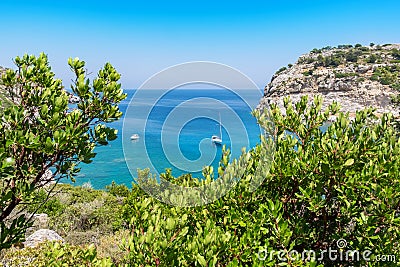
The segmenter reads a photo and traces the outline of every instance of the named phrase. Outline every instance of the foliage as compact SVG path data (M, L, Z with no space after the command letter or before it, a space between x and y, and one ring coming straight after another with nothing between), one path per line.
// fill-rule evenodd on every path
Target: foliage
M377 55L373 54L371 54L366 60L367 63L373 63L377 62L377 61L379 58Z
M129 194L129 190L127 186L125 185L119 185L114 182L116 181L112 181L111 185L106 186L106 190L112 195L122 197L127 197Z
M345 62L345 59L341 56L334 54L335 55L325 56L327 57L319 56L317 59L316 65L318 66L331 67L336 67Z
M391 54L395 59L400 60L400 50L396 49L392 49L391 52Z
M165 205L144 193L134 184L124 204L124 220L130 220L131 236L123 242L122 249L126 252L125 263L135 266L274 266L278 264L289 266L315 266L320 263L329 266L349 266L363 262L348 261L334 262L326 257L317 262L310 259L290 258L290 251L314 250L318 253L329 248L337 249L337 241L344 238L347 242L346 249L364 251L368 249L372 251L371 261L365 262L369 266L377 266L373 259L378 254L398 254L400 250L400 210L399 206L400 192L399 165L400 157L400 142L395 133L391 116L386 114L380 119L375 118L371 109L359 111L352 122L346 114L340 113L338 104L331 104L327 110L321 111L322 99L317 97L309 106L307 97L303 98L293 106L289 98L285 99L286 116L276 106L272 106L271 116L276 128L272 139L264 139L261 144L245 154L245 171L239 183L225 196L205 206L186 208ZM277 142L274 162L268 175L264 169L266 155L262 148L272 141ZM254 177L263 175L267 178L255 192L251 192L249 183ZM153 183L151 176L147 171L140 173L146 177L141 182ZM262 126L268 124L262 114L255 112ZM337 120L329 125L325 124L331 115L337 115ZM264 260L259 254L260 250L265 250L268 256ZM186 184L191 181L183 179L181 183ZM283 255L286 261L278 260Z
M400 85L400 65L398 64L395 64L391 65L379 67L375 68L373 75L371 76L371 80L379 81L380 83L384 85L388 85L392 88L394 89L398 89Z
M400 142L394 128L392 116L386 114L379 119L374 116L372 108L358 112L354 120L350 120L347 114L340 113L338 104L331 104L326 110L322 110L322 99L318 96L311 103L304 97L294 105L287 97L284 102L285 112L272 104L270 114L274 127L272 132L265 113L255 112L260 124L273 134L261 139L261 143L251 150L243 154L240 160L230 163L244 169L236 186L223 197L205 206L189 207L171 206L160 202L143 191L138 184L133 184L123 202L114 202L110 205L121 207L107 212L119 217L128 225L128 230L120 230L113 239L110 233L96 243L103 256L116 255L112 258L115 264L131 266L277 266L358 266L363 265L380 266L374 259L377 255L400 254L400 224ZM328 249L336 250L339 238L347 241L344 250L359 251L371 250L370 261L356 260L331 261L326 255L321 259L291 257L293 250L300 252L314 250L319 257L321 252ZM79 199L92 202L107 197L116 198L109 193L63 185L58 185L69 189L56 195L61 203L71 206L72 201L79 205ZM167 180L184 186L197 186L210 180L199 181L186 174L175 179L168 170L162 176ZM158 184L161 193L162 185L146 170L138 172L138 182L141 186ZM275 143L276 150L273 163L269 172L266 163L270 159L266 148L271 142ZM253 179L258 177L266 178L256 191L250 190ZM219 174L230 167L225 165L228 155L226 150ZM327 125L327 119L334 114L338 118ZM124 188L114 184L107 188ZM386 266L396 265L396 263L386 262Z
M68 245L62 245L58 243L45 243L33 248L27 248L20 250L10 250L5 253L0 261L0 266L17 267L17 266L36 267L46 267L50 266L54 267L59 266L80 266L84 267L88 266L95 267L108 267L115 266L109 258L98 259L97 252L94 246L90 246L86 248L77 247Z
M81 162L90 163L95 154L93 150L96 145L103 145L116 138L116 131L104 124L118 119L122 116L117 104L127 96L122 93L121 86L118 82L120 76L109 62L100 71L92 83L86 77L85 62L78 59L69 59L68 64L76 76L75 82L70 88L80 99L76 109L70 110L68 104L68 96L62 85L61 80L55 78L48 62L47 56L43 53L38 57L25 55L14 59L18 70L7 70L2 77L2 82L9 94L13 105L5 109L1 115L0 138L0 250L20 241L26 228L31 225L23 213L25 206L34 202L33 193L50 182L49 177L45 179L43 175L51 169L57 179L64 177L72 179L80 169L76 166ZM9 217L13 211L18 211L14 218ZM7 219L12 222L7 223Z
M48 214L50 217L50 227L57 232L67 237L64 238L74 244L81 244L93 242L92 237L97 238L102 235L111 233L122 227L122 222L120 214L122 214L122 204L118 198L101 190L95 190L88 188L80 187L76 187L66 184L58 184L55 190L55 194L50 198L49 202L39 208L39 212ZM35 196L47 196L45 192L39 191ZM38 204L45 200L39 199ZM35 207L30 208L35 209Z
M316 99L312 107L307 108L307 102L304 98L294 107L286 100L286 116L282 116L281 112L273 107L273 115L275 123L278 127L278 139L276 161L271 170L271 174L265 182L269 197L277 215L287 222L281 232L288 238L284 245L287 249L294 248L298 251L306 249L324 249L335 246L335 241L342 238L346 240L349 248L363 251L369 248L376 254L398 254L399 248L400 220L399 216L400 182L398 171L400 144L392 125L393 121L390 115L385 115L374 125L369 120L374 119L372 110L368 109L357 113L355 120L351 122L346 114L339 113L336 121L331 124L324 133L321 129L329 112L317 115L321 107L321 101ZM331 110L335 114L336 107L330 105ZM286 130L291 132L295 135L285 135ZM280 246L276 242L272 247Z
M359 57L363 54L362 53L360 50L353 50L355 49L351 50L347 53L346 53L345 57L347 62L357 62Z
M346 44L342 45L338 45L337 48L340 49L348 49L353 47L353 45L349 44Z
M333 53L330 55L326 56L318 55L316 64L317 66L332 67L336 67L346 62L351 62L355 63L357 62L359 58L363 53L360 49L351 49L347 50L337 50Z
M318 54L322 52L322 50L321 49L313 48L315 49L311 50L311 53Z
M335 72L335 78L344 78L357 76L357 73L349 73Z
M129 230L125 229L122 229L118 231L110 234L102 235L99 239L98 243L95 245L97 252L98 258L110 258L116 266L123 265L123 261L129 252L121 250L120 248L122 240L126 240L129 238L130 234Z
M316 61L317 60L311 57L300 57L298 61L299 64L310 64Z
M275 73L276 75L279 74L287 69L287 67L282 67Z

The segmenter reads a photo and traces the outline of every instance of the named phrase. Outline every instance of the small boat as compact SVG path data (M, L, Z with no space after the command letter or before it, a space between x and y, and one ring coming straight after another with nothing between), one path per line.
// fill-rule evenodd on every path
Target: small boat
M219 136L213 135L212 138L211 137L213 143L218 144L222 144L222 140Z
M139 134L134 134L129 138L132 140L138 140L140 138Z
M219 115L219 122L220 130L220 134L219 136L215 135L212 136L211 139L214 144L221 145L222 143L222 133L221 118L220 113Z

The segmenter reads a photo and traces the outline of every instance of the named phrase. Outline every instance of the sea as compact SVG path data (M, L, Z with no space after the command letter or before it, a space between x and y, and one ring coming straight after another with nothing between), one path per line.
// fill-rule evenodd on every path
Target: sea
M262 131L255 118L251 113L257 105L262 95L261 90L250 89L232 90L217 87L204 89L200 88L181 87L173 89L124 90L128 97L118 105L124 116L120 120L106 124L118 131L117 139L104 146L95 147L96 156L90 164L80 163L81 170L76 177L74 183L66 179L59 182L77 185L89 184L96 189L103 189L114 181L118 184L124 184L131 187L137 176L137 170L149 168L152 174L158 176L168 167L176 177L186 173L191 173L193 177L202 179L202 169L206 166L212 166L216 175L223 148L231 150L231 160L239 157L243 149L249 150L259 142ZM222 145L215 144L210 139L214 135L222 137ZM140 139L130 140L133 134L138 134Z

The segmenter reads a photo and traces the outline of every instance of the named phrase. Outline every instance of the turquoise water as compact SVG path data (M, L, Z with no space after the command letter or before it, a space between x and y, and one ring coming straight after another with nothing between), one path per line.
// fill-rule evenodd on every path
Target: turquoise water
M88 182L96 189L102 189L113 181L130 186L136 176L136 168L150 168L153 173L158 174L171 167L174 177L189 172L195 177L202 177L201 172L202 167L206 165L212 165L216 171L221 155L222 147L212 143L210 137L215 134L220 135L220 122L221 120L223 144L232 150L232 158L238 158L242 147L250 148L255 146L259 141L260 129L251 113L258 103L262 92L246 91L234 92L224 89L189 89L182 88L171 90L149 90L139 93L134 90L124 90L129 96L119 105L124 114L122 120L108 124L118 130L118 138L107 145L95 148L96 156L91 164L80 164L81 171L76 178L76 186ZM130 136L137 132L141 138L136 141L130 140Z

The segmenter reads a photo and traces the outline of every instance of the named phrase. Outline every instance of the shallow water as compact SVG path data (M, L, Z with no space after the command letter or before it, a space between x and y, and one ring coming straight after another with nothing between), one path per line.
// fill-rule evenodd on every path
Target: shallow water
M96 189L101 189L113 181L130 186L136 176L136 169L149 167L153 173L161 173L166 168L171 168L174 177L189 172L195 177L202 177L201 170L205 165L212 165L216 172L221 155L222 147L212 143L210 137L215 134L220 135L219 121L221 118L223 144L232 150L232 158L238 158L242 147L249 149L258 143L261 131L251 113L258 103L262 92L242 91L238 94L225 89L186 89L182 88L169 91L160 98L160 91L165 92L165 90L149 90L140 94L133 90L125 90L129 97L120 104L120 109L124 112L124 116L121 120L108 124L118 130L118 138L107 145L95 148L96 156L91 164L80 164L81 171L76 178L75 184L79 185L88 182ZM139 140L130 140L130 136L136 133L140 135ZM158 97L155 102L154 97Z

